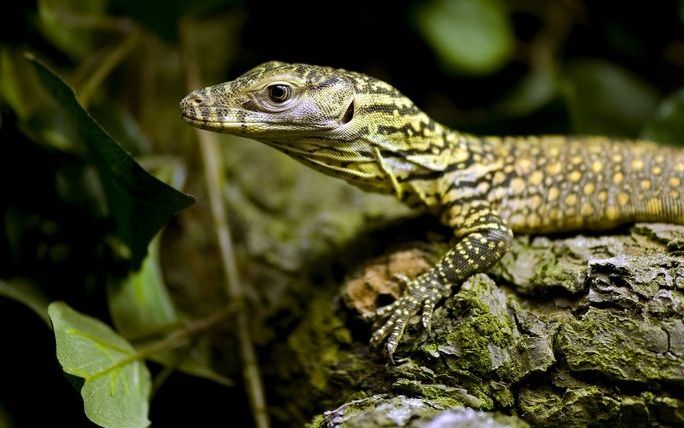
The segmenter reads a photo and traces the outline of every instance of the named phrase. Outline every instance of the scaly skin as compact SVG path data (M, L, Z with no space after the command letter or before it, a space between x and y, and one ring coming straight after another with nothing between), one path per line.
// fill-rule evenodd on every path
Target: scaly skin
M488 270L507 250L514 233L538 233L607 228L636 221L684 223L684 151L644 142L623 142L601 137L482 137L456 132L434 121L389 84L362 74L320 66L266 62L233 81L192 92L181 103L182 117L196 127L252 138L267 144L324 173L341 178L365 190L393 194L410 206L430 211L453 229L458 242L429 271L407 282L403 296L377 312L384 324L374 332L371 342L377 345L386 339L386 351L392 357L410 318L422 311L422 323L429 332L432 313L437 302L471 275Z

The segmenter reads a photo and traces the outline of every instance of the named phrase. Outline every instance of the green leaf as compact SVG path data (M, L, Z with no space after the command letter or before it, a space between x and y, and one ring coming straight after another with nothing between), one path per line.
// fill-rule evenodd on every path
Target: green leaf
M133 154L146 153L151 152L151 145L149 140L140 128L138 123L128 110L117 106L108 105L104 106L94 105L89 109L91 114L98 123L125 149Z
M57 357L65 372L84 379L84 383L81 392L87 417L96 424L107 427L141 427L149 425L148 413L151 385L150 374L144 363L130 344L106 325L98 320L79 313L62 302L55 302L49 305L48 312L53 324L57 347Z
M162 276L159 246L162 235L157 235L149 245L148 252L140 270L132 273L120 284L114 284L108 287L108 302L111 316L117 331L130 340L160 338L173 330L184 327L187 321L175 307ZM216 372L212 366L212 347L208 337L198 337L190 343L177 348L153 354L150 359L165 366L192 375L209 379L224 385L232 385L232 381ZM155 165L150 168L163 181L177 186L181 185L185 174L183 165L170 159L147 158L142 162L147 165Z
M232 380L216 372L212 367L212 358L214 350L210 340L205 337L201 337L189 344L172 350L165 351L152 355L150 359L165 366L193 376L204 378L225 386L230 386L234 385Z
M131 273L123 283L110 286L108 290L108 300L111 316L117 331L129 339L161 337L174 329L184 327L185 321L178 312L171 299L162 276L159 257L159 235L150 244L148 254L139 271ZM205 337L200 337L190 343L174 349L157 353L150 356L151 360L188 374L209 379L224 385L232 385L232 381L216 372L212 366L212 348L209 339Z
M642 132L642 138L667 144L684 145L684 87L670 95L663 101L658 106L652 118Z
M478 75L487 74L497 70L510 59L514 51L514 39L510 21L503 2L498 0L433 0L417 8L415 15L419 29L427 43L432 47L446 69L450 71Z
M31 65L24 61L20 54L3 46L0 50L0 96L5 103L13 110L20 119L27 120L39 105L45 103L45 95L39 86L35 84L35 74Z
M122 283L108 288L108 302L113 322L119 332L127 338L132 339L165 333L181 324L178 315L164 284L159 263L159 236L151 242L148 251L148 256L144 259L140 271L132 272Z
M44 87L63 111L77 138L83 142L89 159L94 165L104 188L108 205L108 212L115 222L117 236L127 246L133 268L139 267L144 257L148 243L156 233L170 218L176 212L192 204L195 200L157 179L146 171L111 137L99 126L77 101L72 89L44 64L29 56Z
M19 280L4 281L0 279L0 295L17 301L27 306L31 309L42 319L49 325L50 323L47 311L48 305L47 297L42 293L36 285L27 281Z
M581 60L570 65L566 71L563 90L573 126L573 131L582 134L598 134L628 137L636 137L646 122L652 115L657 105L658 95L656 90L625 69L608 62L596 60Z

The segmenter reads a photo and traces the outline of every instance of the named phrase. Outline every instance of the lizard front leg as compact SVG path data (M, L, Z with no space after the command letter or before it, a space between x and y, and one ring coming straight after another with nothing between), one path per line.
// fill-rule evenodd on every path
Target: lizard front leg
M374 332L371 339L371 345L377 346L386 338L386 352L391 358L397 348L407 324L411 317L422 311L422 323L425 329L430 332L432 315L435 306L441 298L449 295L452 286L459 285L473 274L486 271L500 259L509 247L513 234L511 230L505 223L488 205L472 206L466 211L452 209L447 215L447 224L458 226L456 237L461 239L456 245L446 252L434 267L407 283L403 295L390 305L381 308L375 313L378 318L386 320L383 325Z

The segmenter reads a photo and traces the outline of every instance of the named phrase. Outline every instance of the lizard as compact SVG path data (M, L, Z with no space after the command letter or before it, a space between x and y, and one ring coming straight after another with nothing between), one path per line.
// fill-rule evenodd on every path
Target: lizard
M394 195L411 207L432 213L453 230L455 243L427 272L405 282L402 296L375 311L380 326L372 333L371 345L385 345L385 350L391 359L411 318L419 315L424 329L430 333L433 311L440 300L473 274L487 271L505 254L515 234L535 234L608 229L636 221L684 223L684 150L648 142L593 136L482 136L456 131L432 119L396 88L383 81L361 73L321 66L270 61L255 67L234 80L191 92L180 103L181 117L195 127L250 138L266 144L323 173L343 179L364 190Z

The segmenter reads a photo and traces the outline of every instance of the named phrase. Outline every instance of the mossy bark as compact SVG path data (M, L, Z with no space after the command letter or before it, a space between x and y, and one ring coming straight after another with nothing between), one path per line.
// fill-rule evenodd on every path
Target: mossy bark
M408 328L393 362L367 345L372 327L366 316L379 305L389 303L402 289L394 274L414 275L425 269L448 245L450 232L424 216L416 217L389 199L365 194L338 181L321 177L251 143L231 146L229 168L234 185L227 193L240 253L243 277L253 288L255 336L259 340L271 410L276 421L289 425L364 427L387 426L453 426L455 420L471 426L560 425L684 425L684 252L684 226L640 224L610 232L546 237L517 236L509 253L488 273L476 275L461 285L435 310L432 335L425 334L417 319ZM268 178L244 172L245 157L262 156L269 164ZM265 179L271 183L274 194L263 194Z

